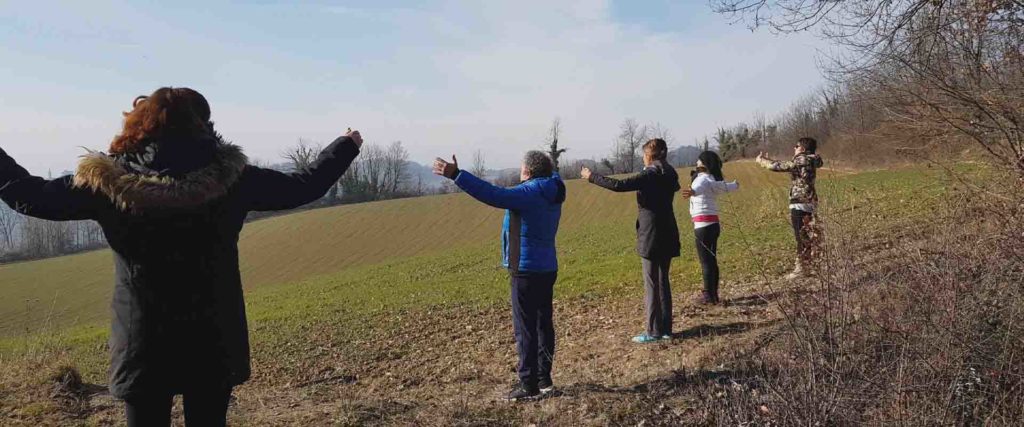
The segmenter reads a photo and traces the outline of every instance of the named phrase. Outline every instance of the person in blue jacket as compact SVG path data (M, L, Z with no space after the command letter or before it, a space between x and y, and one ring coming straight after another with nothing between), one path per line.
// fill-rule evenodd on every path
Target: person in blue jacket
M519 360L518 371L520 382L508 395L508 400L514 401L534 399L553 390L551 372L555 346L553 319L553 286L557 278L558 266L555 241L563 203L566 197L566 187L557 173L550 157L539 151L529 151L525 155L521 169L521 184L508 188L496 186L459 168L455 156L448 162L438 157L433 164L434 173L448 178L469 195L488 205L506 210L501 234L503 266L508 269L510 276L514 331Z

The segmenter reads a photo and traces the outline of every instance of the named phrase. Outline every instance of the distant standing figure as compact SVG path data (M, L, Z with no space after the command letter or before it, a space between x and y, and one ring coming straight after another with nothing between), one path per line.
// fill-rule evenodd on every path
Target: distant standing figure
M434 173L452 179L456 185L472 197L490 206L505 210L502 232L502 262L510 275L514 333L519 360L518 368L519 384L507 395L510 401L530 400L553 391L551 372L555 350L555 340L553 320L553 287L557 278L558 268L555 241L560 219L562 205L566 198L566 187L556 171L550 157L539 151L528 151L525 156L521 168L521 183L510 188L496 186L460 169L454 156L451 163L439 158L433 164Z
M679 234L673 207L674 194L680 189L677 172L666 160L668 152L667 145L663 139L658 138L647 141L643 146L643 160L645 167L640 173L621 180L607 177L594 173L587 167L582 168L581 176L594 184L616 192L637 192L636 198L639 210L638 218L636 222L637 238L636 250L641 259L645 289L645 312L647 319L646 332L632 338L633 342L644 344L671 338L673 318L672 311L672 298L669 275L672 258L680 256Z
M22 214L49 220L94 220L99 223L114 254L115 269L110 342L111 364L109 384L112 395L125 401L128 426L169 426L174 395L183 394L185 420L188 426L224 426L232 389L250 378L250 347L239 268L238 237L248 212L292 209L319 199L342 175L359 152L362 141L359 131L351 131L332 142L309 167L291 174L250 166L240 147L226 142L214 131L207 99L192 89L166 87L136 98L131 111L125 114L122 132L114 138L108 154L92 153L83 157L75 175L49 180L33 176L0 149L0 198Z
M683 196L689 198L689 208L694 227L696 250L702 269L703 287L701 295L695 300L699 304L719 304L719 268L717 258L718 253L717 245L721 230L717 200L718 195L738 189L737 181L725 182L722 170L722 162L718 154L712 151L703 151L699 156L690 187L682 191Z
M763 153L759 153L756 160L762 166L772 171L779 172L788 172L791 176L791 185L789 203L791 222L797 245L797 255L794 270L785 277L791 280L803 277L809 274L809 265L812 255L814 225L818 202L818 195L815 187L816 171L823 166L823 160L816 152L817 141L809 137L803 137L798 140L794 147L794 158L789 161L775 161L769 158Z

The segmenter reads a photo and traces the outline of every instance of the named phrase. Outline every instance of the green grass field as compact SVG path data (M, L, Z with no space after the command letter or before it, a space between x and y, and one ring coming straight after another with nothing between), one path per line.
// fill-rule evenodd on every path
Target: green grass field
M419 382L425 373L415 371L420 363L437 363L438 339L448 333L458 338L472 328L471 340L505 339L476 333L505 329L494 313L507 313L508 275L499 267L501 212L473 201L464 193L321 209L268 219L245 225L240 245L253 351L254 377L245 390L253 395L296 389L293 384L315 378L325 371L412 370L399 378ZM88 383L105 384L108 364L105 346L112 277L111 255L106 250L72 256L0 266L0 362L22 367L23 373L0 379L0 411L9 406L21 414L53 411L52 403L34 398L17 399L19 383L40 384L46 380L31 372L42 360L74 366ZM578 180L570 182L558 242L561 267L555 293L558 316L574 316L574 306L639 301L639 261L634 250L635 199L632 193L616 194ZM788 175L764 171L748 161L727 164L726 177L740 181L740 190L721 198L723 229L719 255L725 293L731 287L746 287L784 272L794 257L787 209ZM862 231L865 237L891 234L933 216L948 183L937 169L917 168L860 172L823 170L818 177L824 223ZM672 265L673 290L680 301L699 288L700 274L692 241L686 200L676 200L684 252ZM485 356L494 372L481 378L481 387L502 376L508 354ZM511 343L489 342L467 348L512 350ZM239 414L243 423L254 422L265 410ZM99 418L112 414L109 406L100 406ZM620 320L632 324L632 316L619 313ZM4 387L13 393L4 401ZM417 323L428 329L418 333Z
M497 302L506 298L505 275L500 268L498 235L502 212L475 202L464 194L447 195L370 203L309 211L247 224L240 239L241 269L254 319L293 316L302 305L345 307L348 312L412 305ZM12 340L69 328L105 327L112 284L112 265L109 250L58 258L0 266L0 336ZM558 293L564 296L634 287L639 263L633 251L635 209L634 194L615 194L575 179L570 182L558 241L561 266ZM758 274L766 268L778 270L790 257L791 245L785 207L788 175L763 171L750 162L728 164L727 178L741 181L740 191L723 197L721 261L726 281ZM823 171L820 186L828 205L837 211L865 203L879 205L879 209L904 209L909 201L925 196L917 190L935 187L920 169L858 173ZM679 198L675 204L685 251L672 267L677 284L694 287L700 278L690 238L686 200ZM877 203L880 197L892 203Z
M290 292L313 283L366 283L365 276L377 276L388 290L398 285L414 290L423 280L449 282L456 277L482 285L501 282L497 240L502 212L473 201L464 194L448 195L389 201L315 210L251 223L245 226L240 242L241 269L247 290L263 292L284 286ZM98 251L73 256L0 266L0 337L37 332L45 328L103 324L107 318L107 304L112 288L112 263L109 251ZM612 264L597 266L600 278L620 269L619 264L637 264L631 256L635 205L632 194L613 194L580 181L570 181L559 238L564 282L577 286L574 273L581 264L593 264L599 260ZM730 169L730 177L742 180L745 190L732 199L765 215L784 212L779 198L759 207L765 185L777 190L771 194L781 197L786 178L781 174L771 175L742 166ZM688 223L685 201L676 202L682 230ZM420 271L413 275L378 276L381 271ZM726 212L725 221L739 220L738 214ZM447 252L453 250L464 255L451 257ZM473 271L474 276L459 276Z

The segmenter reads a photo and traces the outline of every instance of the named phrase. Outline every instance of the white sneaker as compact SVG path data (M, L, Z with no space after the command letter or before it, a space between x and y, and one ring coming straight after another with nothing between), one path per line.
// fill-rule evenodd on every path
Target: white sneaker
M801 262L798 259L796 263L795 263L793 271L785 276L785 280L794 280L807 277L807 273Z

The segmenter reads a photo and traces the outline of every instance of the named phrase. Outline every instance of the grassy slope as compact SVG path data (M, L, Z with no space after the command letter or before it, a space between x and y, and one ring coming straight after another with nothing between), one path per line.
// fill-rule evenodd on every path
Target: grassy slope
M303 394L305 389L294 385L336 372L412 371L393 377L404 381L424 381L417 367L437 358L451 358L447 348L435 348L438 339L480 341L475 347L485 374L476 373L481 388L508 377L511 344L506 342L507 278L497 264L500 212L474 203L464 194L332 208L276 218L247 225L241 243L253 348L254 377L245 390L262 402L282 390ZM0 339L0 360L19 367L25 355L70 363L81 370L87 382L103 384L107 367L105 315L109 290L109 256L106 252L0 267L0 295L20 292L18 302L5 298L0 304L9 337ZM571 329L574 322L617 321L626 329L601 338L616 347L640 314L596 309L607 301L633 309L641 288L638 284L639 263L633 251L635 208L632 194L614 194L579 181L571 182L559 242L562 266L556 292L559 322ZM720 252L725 291L750 285L748 279L780 272L791 259L792 245L785 206L787 176L761 171L748 162L728 166L726 176L741 180L741 191L722 198L724 231ZM914 221L929 214L943 188L936 184L936 174L922 168L858 173L822 172L819 188L827 202L825 214L830 222L854 220L875 230L898 229L901 221ZM684 246L683 256L674 263L672 275L677 298L698 287L699 271L690 243L684 202L677 203ZM564 371L581 375L593 371L572 357L597 357L580 349L567 352ZM23 404L2 402L4 384L35 383L34 374L0 380L0 409ZM242 410L239 416L248 422L265 415L263 410ZM43 312L61 332L41 333ZM98 417L117 417L117 411L102 405ZM40 314L32 320L7 321L28 312ZM67 299L52 299L54 289L62 289ZM39 400L37 410L47 413L50 404ZM371 394L385 393L371 380ZM616 370L611 377L631 379ZM328 386L333 394L350 392ZM635 349L614 347L616 354ZM362 387L349 391L366 394ZM406 399L424 399L414 394Z
M439 253L453 249L466 249L486 265L497 266L497 238L502 212L482 205L463 194L379 202L315 210L256 222L245 226L240 242L242 279L249 290L279 286L326 276L352 277L350 269ZM65 257L0 266L0 322L0 337L38 331L46 325L60 326L102 324L106 318L112 280L111 255L107 250ZM563 260L571 265L574 261L574 252L590 240L615 254L628 254L632 246L632 221L636 217L632 194L612 194L580 181L569 181L568 186L569 197L564 209L560 242ZM762 198L760 192L745 192L733 197L742 205L757 204L764 198L765 206L749 206L765 215L781 213L778 198L786 177L753 170L750 164L741 164L729 169L730 178L737 178L750 190L772 183L778 197ZM685 232L687 214L685 200L677 202L677 212ZM598 230L609 232L608 236L587 234Z
M505 275L498 265L498 232L501 212L476 203L463 193L324 209L264 220L246 226L240 243L243 275L252 319L292 318L297 314L329 306L333 312L357 313L399 307L454 303L495 303L506 299ZM8 337L3 348L53 327L78 331L102 331L106 324L111 277L110 253L101 251L54 259L0 266L0 334ZM632 194L613 194L580 181L570 181L559 241L562 266L557 293L562 296L633 288L639 265L633 251L635 208ZM791 245L785 209L786 176L758 170L752 163L735 163L726 168L727 177L741 181L741 191L722 198L724 227L721 261L726 280L758 274L766 268L779 269L789 258ZM879 197L896 200L893 209L930 182L917 170L848 175L824 172L819 186L836 208L846 209ZM688 242L686 201L677 201L685 253L672 268L676 284L692 287L699 281L698 268Z

